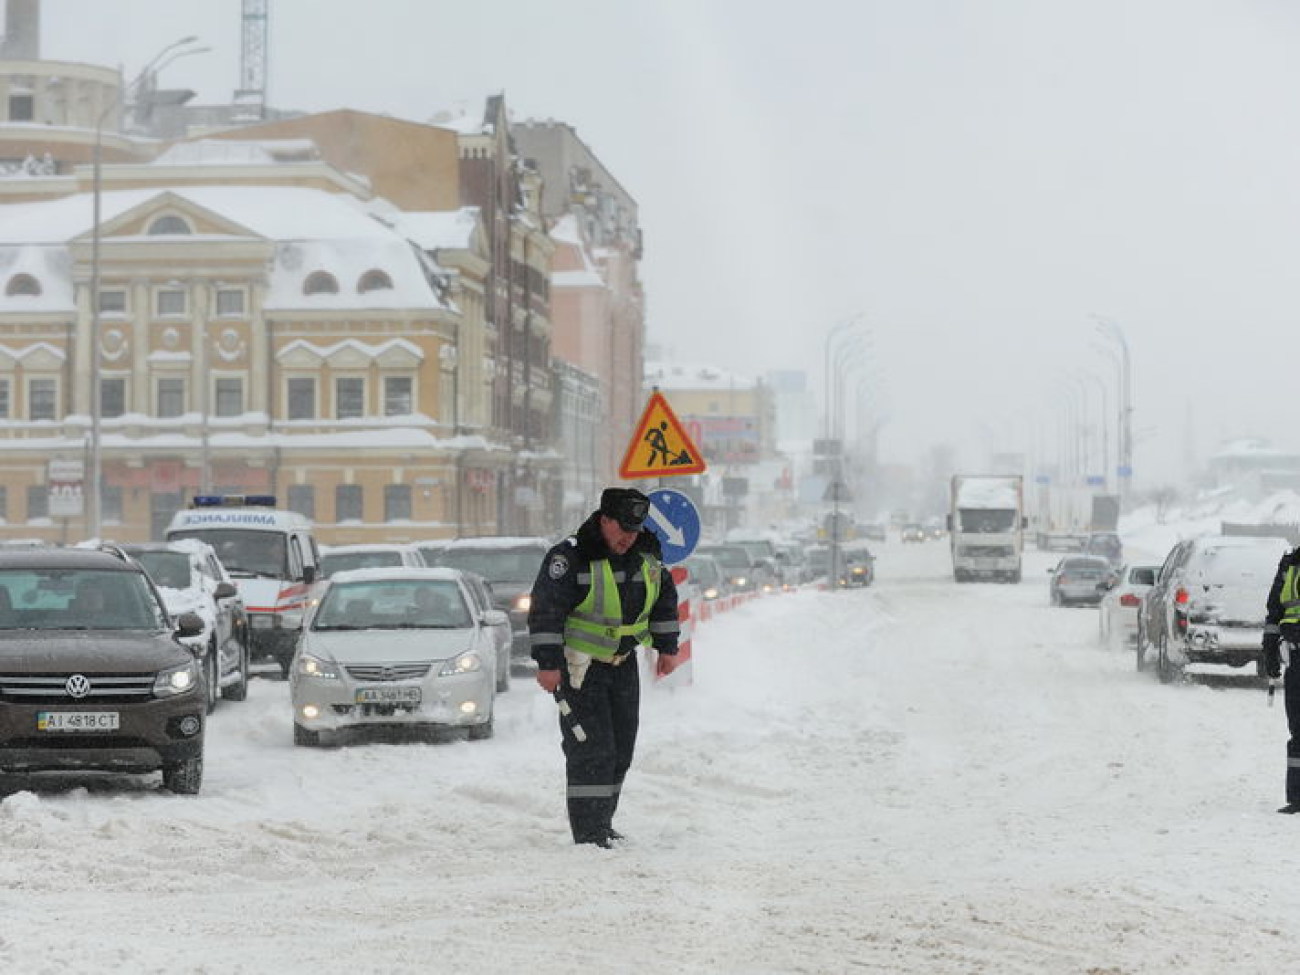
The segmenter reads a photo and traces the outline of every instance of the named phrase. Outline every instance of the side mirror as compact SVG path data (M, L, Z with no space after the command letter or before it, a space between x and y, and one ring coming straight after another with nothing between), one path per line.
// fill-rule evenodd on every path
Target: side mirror
M305 565L303 568L303 582L310 585L316 581L318 573L317 567L313 565Z
M510 621L507 613L498 609L490 609L483 612L481 616L481 621L484 626L492 626L507 625Z
M226 599L237 595L238 591L234 584L226 581L222 581L217 584L214 591L214 598L219 599Z
M178 617L175 623L175 635L179 637L188 637L200 635L204 628L203 619L193 612L184 612Z

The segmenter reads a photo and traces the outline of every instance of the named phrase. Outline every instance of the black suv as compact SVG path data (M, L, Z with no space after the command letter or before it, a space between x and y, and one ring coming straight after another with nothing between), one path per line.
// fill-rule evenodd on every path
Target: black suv
M554 543L546 538L537 536L485 536L470 538L459 538L446 543L434 556L436 566L453 568L476 574L486 580L491 590L495 606L508 614L512 628L512 668L526 669L531 663L527 618L531 603L531 591L545 556Z
M44 548L0 552L0 768L6 771L83 770L140 773L161 770L165 789L193 795L201 789L206 696L199 661L179 639L202 632L203 622L195 613L182 613L174 630L158 593L141 566L118 550Z

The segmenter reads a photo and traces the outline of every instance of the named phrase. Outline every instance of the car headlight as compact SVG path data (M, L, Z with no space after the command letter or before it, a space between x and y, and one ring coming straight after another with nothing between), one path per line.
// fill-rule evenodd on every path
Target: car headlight
M183 665L158 672L153 689L154 695L160 697L174 696L188 692L198 685L200 677L200 672L197 660L191 660Z
M479 656L472 651L468 651L444 663L438 672L438 676L452 676L471 673L481 670L483 665Z
M528 612L531 607L531 593L526 593L518 596L514 601L513 608L515 612Z
M304 652L299 654L296 665L299 676L325 680L339 680L339 671L335 662Z

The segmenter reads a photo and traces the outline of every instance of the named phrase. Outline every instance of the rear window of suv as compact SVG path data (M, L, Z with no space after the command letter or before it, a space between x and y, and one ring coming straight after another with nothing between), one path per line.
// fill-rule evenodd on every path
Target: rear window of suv
M489 545L481 548L471 547L449 547L436 554L437 565L475 573L491 582L507 582L532 583L536 578L544 556L550 547L538 546L510 547Z
M23 569L0 570L0 629L62 630L67 629L100 630L152 630L165 628L166 621L142 573L84 568Z

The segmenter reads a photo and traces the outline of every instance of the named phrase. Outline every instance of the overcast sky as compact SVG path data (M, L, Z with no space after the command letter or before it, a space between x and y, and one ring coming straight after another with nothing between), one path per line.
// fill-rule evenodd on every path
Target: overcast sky
M811 0L796 4L751 0L480 0L456 5L415 0L271 0L269 90L274 106L309 110L350 107L423 121L449 106L479 111L487 94L503 91L517 118L550 117L569 122L640 203L651 338L683 357L751 373L803 366L820 387L828 329L861 314L870 348L842 373L882 421L884 459L910 463L934 441L951 441L967 464L980 464L986 451L1058 440L1071 409L1092 416L1116 407L1116 369L1093 316L1116 322L1132 348L1136 484L1178 479L1189 454L1202 461L1222 438L1254 435L1300 450L1290 403L1300 279L1300 8L1287 0ZM201 102L225 101L239 82L239 0L43 0L43 56L121 65L129 76L180 36L198 35L212 52L179 59L162 71L162 85L195 88Z

